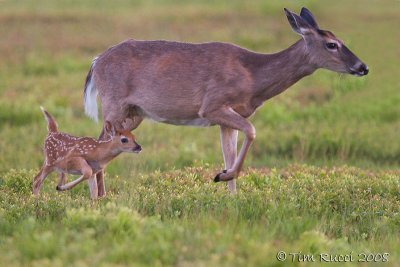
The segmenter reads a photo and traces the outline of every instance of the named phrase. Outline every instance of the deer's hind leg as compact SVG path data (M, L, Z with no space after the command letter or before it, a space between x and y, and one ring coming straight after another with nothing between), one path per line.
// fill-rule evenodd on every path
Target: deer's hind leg
M239 130L244 133L245 137L241 148L238 156L234 162L232 167L216 175L214 179L215 182L232 180L238 176L241 170L247 153L255 137L256 133L254 126L230 107L223 107L210 110L204 110L202 114L204 118L206 118L211 122L227 128L235 129Z
M61 172L59 173L58 186L62 186L62 185L66 184L67 180L66 175L64 172Z
M85 180L94 179L94 175L93 174L92 169L88 164L85 159L81 158L74 158L68 162L68 168L72 170L78 170L82 175L78 178L75 180L63 185L58 185L56 189L59 191L63 191L72 189L74 187L80 183ZM94 194L92 189L94 188L90 187L90 192L92 199ZM93 198L97 198L97 182L96 185L96 189L95 191L96 197Z
M37 196L38 195L43 182L46 177L53 171L52 167L49 166L45 164L46 165L43 165L38 174L34 177L33 181L32 190L33 194Z

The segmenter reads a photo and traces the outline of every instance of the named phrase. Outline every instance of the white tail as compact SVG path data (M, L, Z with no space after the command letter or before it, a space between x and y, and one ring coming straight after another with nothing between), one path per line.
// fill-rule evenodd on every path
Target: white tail
M93 76L93 69L94 69L97 58L96 56L92 62L90 70L87 76L85 85L84 94L84 101L85 113L92 119L97 122L98 122L98 112L97 99L98 91L95 86Z

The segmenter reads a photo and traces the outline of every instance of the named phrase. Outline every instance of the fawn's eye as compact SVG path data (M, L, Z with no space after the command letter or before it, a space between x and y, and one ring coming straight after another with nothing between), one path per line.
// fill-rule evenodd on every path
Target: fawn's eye
M336 50L338 47L339 46L335 43L331 42L327 43L326 42L326 47L331 50Z
M122 139L121 137L121 142L124 143L128 143L129 142L128 138L124 137Z

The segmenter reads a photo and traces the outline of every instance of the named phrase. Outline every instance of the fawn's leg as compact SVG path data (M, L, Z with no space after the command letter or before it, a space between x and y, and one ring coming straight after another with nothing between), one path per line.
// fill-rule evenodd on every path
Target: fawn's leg
M104 175L104 170L101 170L95 175L97 180L98 192L98 196L101 197L105 196L106 192L105 188ZM99 140L106 140L107 138L104 127L103 127L102 131L99 137Z
M234 129L221 126L220 129L220 138L224 161L225 166L225 170L228 170L232 168L235 162L237 155L237 145L238 131ZM234 179L228 181L228 188L231 193L236 193L236 180Z
M60 186L64 185L67 181L65 173L61 172L59 174L58 186Z
M106 194L105 188L104 175L104 170L100 170L95 176L97 181L98 193L98 197L104 197Z
M32 190L33 188L33 194L37 196L39 192L41 187L44 180L52 171L52 167L45 165L43 165L38 174L35 177L34 176Z
M77 179L66 184L60 186L58 185L56 189L59 191L63 191L71 189L81 182L85 180L90 178L92 175L92 170L90 166L88 164L83 158L77 158L79 157L71 159L68 163L68 164L69 169L79 170L81 172L82 176Z
M97 199L98 197L98 188L96 174L94 174L86 181L88 182L91 198L92 199Z

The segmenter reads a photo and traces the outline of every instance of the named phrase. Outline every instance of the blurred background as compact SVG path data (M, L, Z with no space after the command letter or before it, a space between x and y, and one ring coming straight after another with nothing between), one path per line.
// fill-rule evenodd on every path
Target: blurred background
M39 106L44 106L57 120L60 130L77 135L98 136L102 127L85 116L83 108L83 87L92 59L109 47L127 39L162 39L189 42L223 41L233 43L258 52L273 53L285 49L300 38L291 30L283 11L284 6L298 13L303 5L314 13L321 28L330 30L343 40L354 53L370 67L370 75L361 78L319 70L311 76L307 77L279 96L267 101L251 119L257 130L257 136L245 165L259 168L281 167L293 162L317 165L351 165L367 168L398 168L400 157L400 83L399 61L400 55L399 14L400 2L395 0L343 1L271 1L259 0L247 1L231 0L213 1L209 0L91 1L66 0L52 1L41 0L37 1L0 1L0 173L13 168L37 169L43 163L42 144L47 131ZM176 127L146 121L134 132L144 151L139 155L124 155L112 163L108 172L120 175L209 164L221 169L223 163L219 142L219 131L218 127L204 128Z

